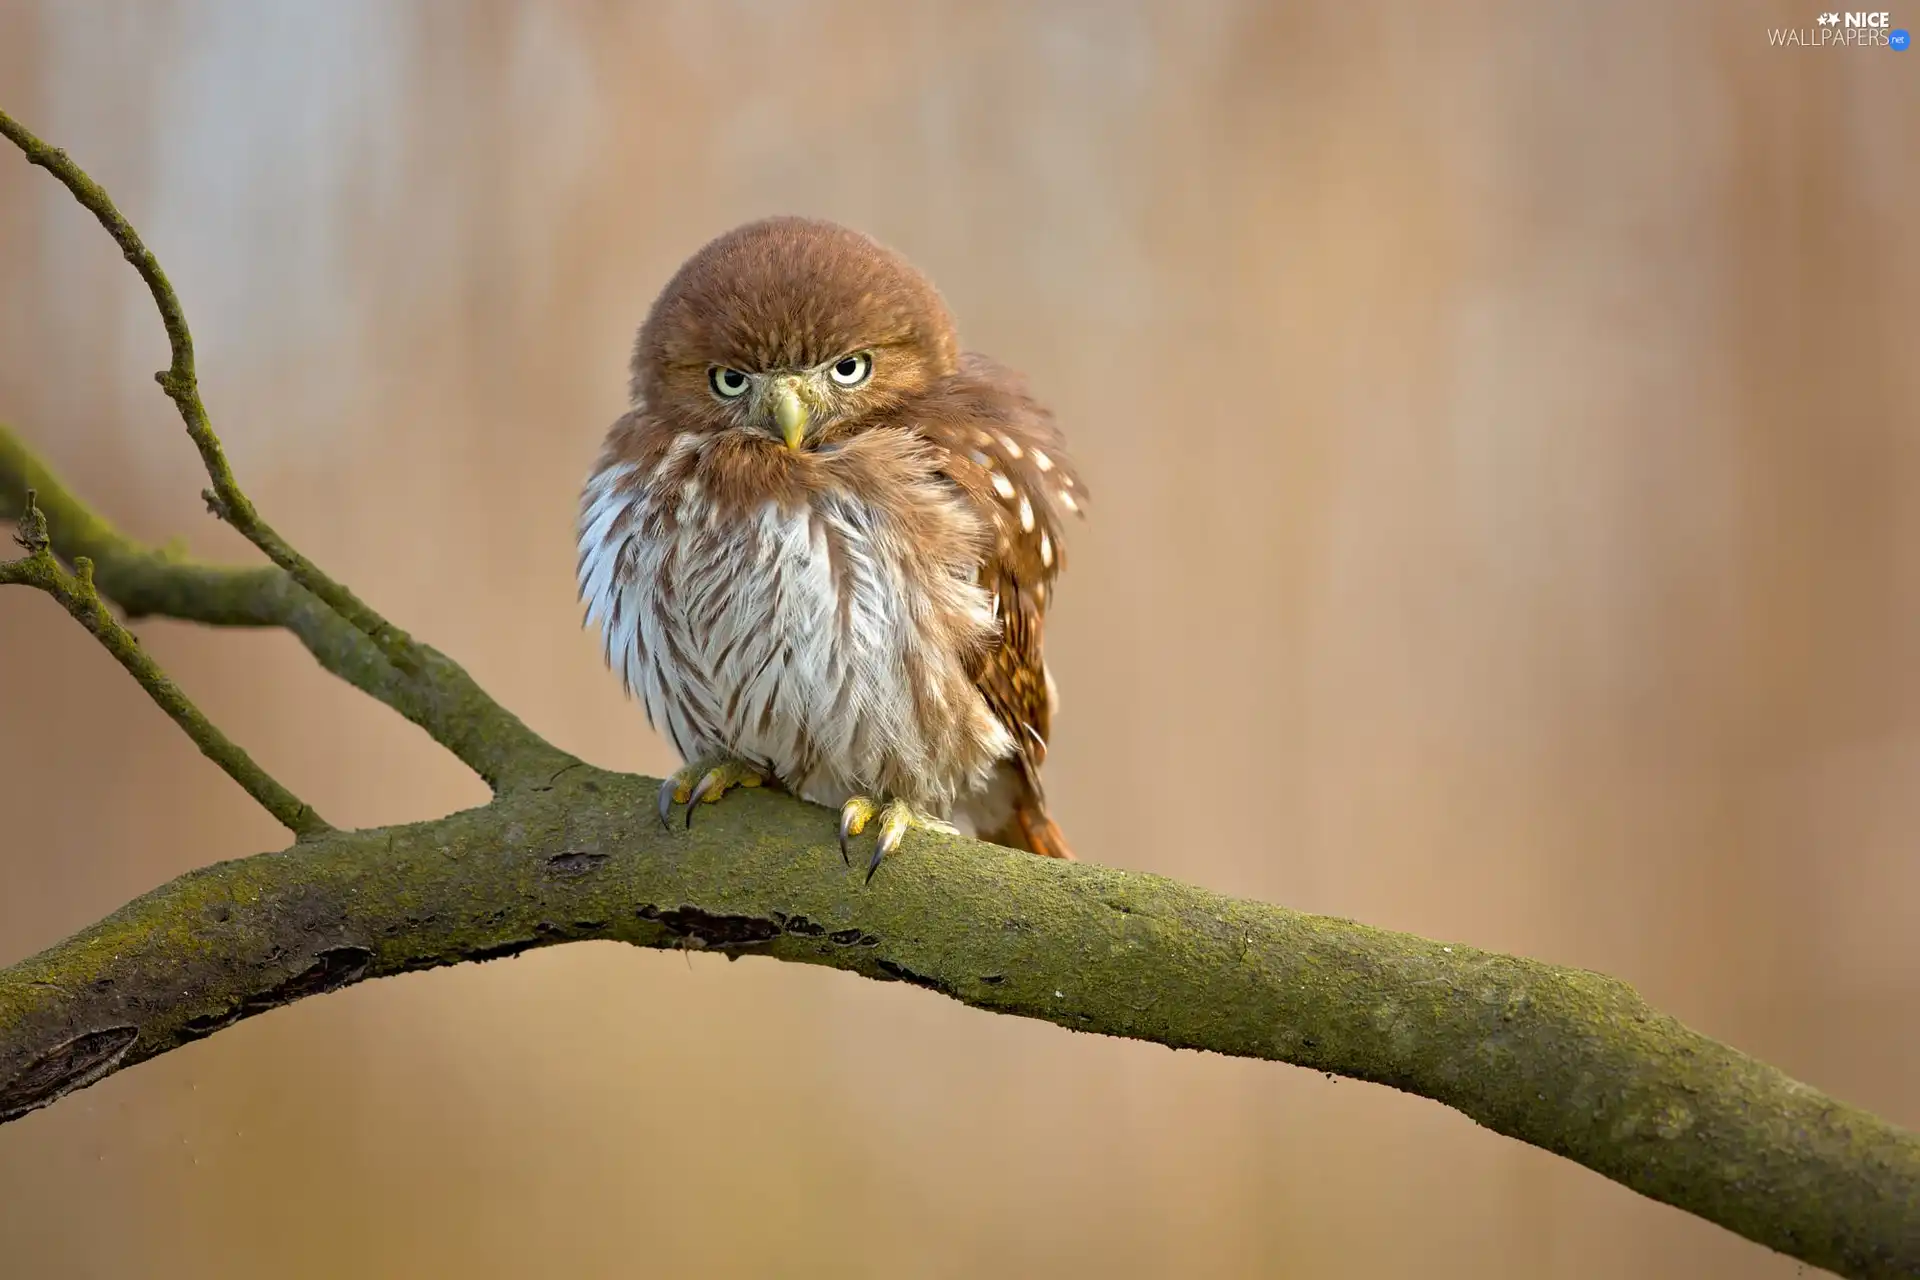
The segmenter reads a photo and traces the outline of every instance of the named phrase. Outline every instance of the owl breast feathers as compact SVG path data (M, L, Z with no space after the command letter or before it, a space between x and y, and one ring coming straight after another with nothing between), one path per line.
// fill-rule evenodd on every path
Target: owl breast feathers
M941 296L913 267L866 237L826 222L776 218L738 228L705 246L678 271L653 306L633 348L630 410L614 424L585 487L579 528L579 587L610 664L684 760L737 759L807 800L836 807L859 795L885 796L999 842L1054 856L1071 856L1045 806L1039 778L1056 702L1042 648L1045 612L1062 560L1062 527L1085 500L1051 417L1007 369L961 350Z

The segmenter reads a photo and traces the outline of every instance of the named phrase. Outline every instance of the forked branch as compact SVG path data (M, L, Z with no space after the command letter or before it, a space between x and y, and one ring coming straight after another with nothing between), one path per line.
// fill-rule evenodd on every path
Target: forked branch
M31 163L47 170L101 223L146 284L161 316L171 351L171 366L154 377L176 406L213 485L205 495L212 510L235 527L293 579L373 640L394 664L407 668L413 657L409 638L286 543L259 515L237 484L199 393L191 333L177 295L155 257L109 197L63 150L49 145L0 110L0 132L17 145Z
M325 669L396 710L498 789L541 784L575 759L545 741L483 691L464 669L431 646L413 640L417 661L404 670L390 662L370 639L275 566L238 567L212 564L132 540L74 496L67 484L0 422L0 520L18 517L23 492L35 488L55 554L69 560L82 555L93 559L95 577L106 597L131 618L162 617L218 626L284 628L298 638Z
M145 651L136 637L114 618L101 600L94 583L92 560L77 556L71 573L52 555L45 518L37 507L35 490L28 489L15 538L28 555L0 563L0 585L32 585L54 598L103 645L208 758L216 763L297 838L310 838L334 829L309 807L259 766L210 721Z
M178 297L158 262L106 193L61 149L49 145L0 110L0 133L14 143L31 163L47 170L100 222L149 289L165 327L171 353L170 367L154 376L175 405L213 483L205 495L210 509L237 529L298 585L371 641L383 658L404 676L419 676L427 666L437 666L441 684L458 685L462 702L489 709L495 722L518 724L457 667L398 629L294 548L261 517L237 483L199 393L191 333ZM532 781L547 764L543 761L526 774L511 773L512 761L484 751L462 756L495 790ZM528 733L519 745L531 747L540 740Z

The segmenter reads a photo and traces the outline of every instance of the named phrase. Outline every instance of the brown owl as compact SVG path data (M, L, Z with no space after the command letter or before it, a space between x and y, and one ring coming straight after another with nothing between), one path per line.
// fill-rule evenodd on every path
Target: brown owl
M738 227L702 247L670 280L639 331L631 358L630 410L613 425L581 497L578 585L610 664L687 764L661 787L660 819L685 802L687 819L733 787L769 783L840 812L840 848L878 817L878 837L867 878L912 827L969 833L1049 857L1073 856L1046 808L1039 776L1057 700L1043 654L1044 616L1062 560L1062 526L1085 499L1050 415L1006 368L960 349L951 317L935 287L904 259L863 235L827 222L780 217Z

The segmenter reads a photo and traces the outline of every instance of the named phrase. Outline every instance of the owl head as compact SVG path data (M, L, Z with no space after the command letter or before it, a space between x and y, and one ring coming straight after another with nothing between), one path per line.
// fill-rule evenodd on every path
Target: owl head
M713 239L683 264L658 297L636 339L631 365L633 402L674 419L679 429L706 433L744 433L797 452L844 439L956 371L960 351L950 315L935 286L905 260L865 235L826 221L781 216L747 224Z

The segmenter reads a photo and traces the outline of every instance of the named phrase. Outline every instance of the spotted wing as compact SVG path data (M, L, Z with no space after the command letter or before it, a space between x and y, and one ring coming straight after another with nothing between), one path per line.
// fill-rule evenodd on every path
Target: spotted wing
M992 709L1019 744L1021 769L1036 798L1041 795L1038 771L1046 756L1054 700L1043 652L1044 621L1053 583L1063 564L1063 531L1068 518L1080 515L1086 494L1067 457L1051 413L1031 398L1017 375L981 357L967 356L958 375L932 405L920 429L947 453L943 472L970 497L994 531L994 539L980 567L980 583L993 594L1000 628L997 640L975 660L974 680Z

